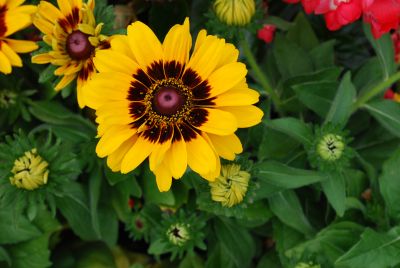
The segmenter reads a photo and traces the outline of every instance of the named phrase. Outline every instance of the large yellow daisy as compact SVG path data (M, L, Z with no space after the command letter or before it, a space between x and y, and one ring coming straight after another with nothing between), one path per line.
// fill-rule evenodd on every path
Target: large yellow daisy
M127 173L134 169L148 157L150 169L154 172L159 190L168 191L171 186L172 178L180 179L188 166L207 180L213 181L220 173L220 157L233 160L236 154L242 152L241 142L234 133L239 128L249 127L258 124L264 114L260 109L252 105L258 101L259 95L256 91L249 89L246 80L247 67L238 61L238 50L223 39L207 34L205 30L199 32L193 52L189 58L192 43L188 18L183 25L176 25L169 31L162 45L151 29L141 22L135 22L128 27L127 35L114 38L111 42L111 49L97 52L93 62L99 72L83 89L86 104L96 110L99 140L96 150L99 157L108 157L107 164L112 170Z
M36 7L32 5L25 5L21 6L25 0L0 0L0 72L7 74L11 73L12 69L12 66L21 67L23 62L17 53L28 53L38 48L34 41L15 40L8 38L11 35L18 31L27 27L32 23L31 16L36 10Z
M82 87L85 82L89 80L96 71L92 60L97 49L108 48L109 44L106 36L100 34L103 23L97 25L93 13L95 2L90 0L86 3L82 3L82 0L57 0L59 10L50 3L46 1L41 1L38 7L38 11L33 21L34 25L45 34L43 40L53 49L49 52L33 56L32 63L43 64L50 63L59 67L55 70L54 74L58 76L63 76L56 86L55 90L61 90L74 80L77 79L77 94L79 106L83 108L85 104L82 97Z

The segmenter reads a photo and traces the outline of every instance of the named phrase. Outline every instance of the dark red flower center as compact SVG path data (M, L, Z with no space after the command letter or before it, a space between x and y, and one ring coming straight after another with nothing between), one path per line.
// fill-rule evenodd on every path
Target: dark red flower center
M153 102L153 106L155 111L160 114L168 116L173 115L179 111L183 107L185 103L185 98L182 94L179 89L173 86L167 85L166 86L162 86L158 89L154 95Z
M94 49L94 48L90 43L88 39L88 35L81 32L81 31L78 30L73 32L67 37L66 44L66 50L72 59L79 60L83 60L89 58Z

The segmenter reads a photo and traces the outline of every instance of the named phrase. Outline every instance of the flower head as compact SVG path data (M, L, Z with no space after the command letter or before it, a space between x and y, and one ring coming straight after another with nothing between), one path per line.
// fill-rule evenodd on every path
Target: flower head
M168 213L162 214L163 218L159 226L155 227L149 251L150 253L158 255L166 253L171 253L171 259L175 259L178 255L180 259L185 253L189 254L193 252L195 247L205 250L206 246L203 241L205 236L203 230L206 224L205 219L201 218L202 217L193 213L189 213L181 209L177 213L173 214Z
M398 29L400 22L400 0L363 0L364 18L366 22L371 24L372 33L375 38L379 38L383 34L388 32L392 29Z
M214 3L214 9L217 16L220 20L228 25L243 26L249 23L255 13L255 7L256 5L254 0L216 0Z
M148 234L150 229L148 225L149 225L148 221L146 219L142 214L141 211L136 211L138 212L133 212L129 218L127 224L127 230L129 231L130 235L133 239L134 240L139 240L144 238L147 242L148 238Z
M273 41L276 29L276 26L269 24L265 24L262 29L258 30L257 35L257 37L267 43L271 43Z
M36 11L36 7L32 5L28 5L20 6L25 1L11 0L7 0L0 3L0 73L9 74L12 70L12 66L21 67L23 62L17 53L26 53L37 49L37 45L33 41L16 40L8 38L11 35L29 26L32 22L31 15Z
M43 41L51 47L50 51L32 56L32 62L39 64L51 64L59 67L54 71L54 75L62 77L54 89L58 91L64 88L76 79L77 83L77 93L79 106L84 108L85 104L82 97L82 87L84 83L90 79L95 72L93 58L97 50L109 47L107 37L101 34L102 23L96 24L95 18L93 12L95 4L94 0L90 0L86 3L82 3L82 0L73 1L67 0L62 0L57 2L59 3L59 9L46 1L41 1L38 7L38 11L33 22L36 27L44 33Z
M348 145L350 140L347 136L347 133L341 130L339 126L328 123L328 124L316 128L315 133L314 141L308 151L310 163L313 167L321 170L328 171L339 170L348 166L349 162L353 155L353 151Z
M260 109L252 105L258 101L259 93L248 88L245 77L247 72L245 65L237 62L238 52L233 45L227 43L222 39L207 34L205 30L199 32L192 55L189 57L192 42L189 30L189 21L185 20L184 24L175 26L169 31L162 45L150 28L140 22L136 22L129 26L127 36L115 37L111 42L111 50L102 50L97 53L94 62L99 72L84 88L85 100L88 106L96 110L100 140L95 151L101 157L108 156L107 163L112 170L127 173L135 169L148 157L150 169L155 174L159 191L169 191L173 178L180 179L188 166L207 180L214 180L220 173L220 156L232 160L242 151L241 142L234 133L239 128L249 127L259 123L264 113Z
M250 177L249 173L240 169L240 165L234 164L230 164L221 166L221 173L214 182L210 182L209 184L211 188L211 199L217 202L220 202L222 206L231 207L241 203L247 191Z
M15 187L22 188L28 190L33 190L47 183L49 174L48 166L48 162L43 159L37 152L36 147L30 151L25 152L23 156L15 160L14 165L11 171L13 175L10 179L11 184L17 186Z
M74 180L79 173L79 166L75 159L75 155L71 153L60 153L62 150L59 142L52 142L51 136L47 136L47 141L43 142L39 136L37 140L33 137L20 133L13 136L6 136L5 141L7 142L0 143L0 207L13 205L18 198L17 207L23 209L33 206L42 205L45 201L51 207L55 207L55 199L50 197L55 194L59 197L63 195L63 190L66 184Z

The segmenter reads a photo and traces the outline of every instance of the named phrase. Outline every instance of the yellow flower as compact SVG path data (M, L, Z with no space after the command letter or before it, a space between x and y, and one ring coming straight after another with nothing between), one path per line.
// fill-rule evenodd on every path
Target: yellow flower
M242 202L247 191L250 178L250 174L248 172L240 170L240 165L235 164L223 165L221 169L221 174L214 182L210 182L209 184L211 188L211 199L217 202L220 202L222 206L231 207L238 204Z
M42 64L50 63L59 67L55 70L54 74L58 76L63 76L54 89L58 91L64 88L75 79L77 79L77 95L79 105L82 109L85 105L82 95L82 87L85 82L89 80L96 71L93 64L93 57L98 49L108 48L109 44L106 36L100 34L103 23L96 25L95 19L93 13L95 2L90 0L86 3L82 3L82 0L58 0L59 9L46 1L41 1L38 7L38 11L33 21L35 26L44 33L43 41L52 47L52 51L31 57L33 63Z
M22 188L28 190L33 190L47 183L48 179L49 172L47 168L48 164L37 152L36 148L26 152L23 156L15 160L14 165L11 171L14 175L10 180L11 184L17 186L15 187Z
M217 16L221 21L229 25L242 26L248 24L251 20L255 12L255 0L216 0L214 3L214 9Z
M18 31L27 27L32 23L31 16L36 10L36 7L32 5L21 5L25 1L15 0L2 0L0 3L0 73L9 74L12 70L12 66L21 67L23 62L17 53L28 53L38 48L35 42L29 41L9 39L8 37Z
M175 25L167 34L162 45L148 26L140 22L135 22L128 27L126 36L115 37L111 42L111 49L97 52L94 62L98 72L83 90L86 104L96 110L99 142L95 150L100 158L108 156L107 163L112 170L127 173L133 170L149 156L149 169L155 173L159 191L169 191L173 178L180 179L188 166L207 180L214 180L220 173L220 157L233 160L236 154L242 152L241 142L234 133L238 129L259 124L264 112L252 105L258 101L259 95L256 91L249 89L246 80L247 69L244 64L237 62L238 50L224 40L208 34L203 29L199 32L192 55L189 56L192 45L188 18L183 25Z

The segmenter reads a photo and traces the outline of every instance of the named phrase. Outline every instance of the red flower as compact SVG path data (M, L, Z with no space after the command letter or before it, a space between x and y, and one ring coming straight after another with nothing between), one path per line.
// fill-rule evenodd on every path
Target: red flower
M362 4L361 0L331 0L328 7L327 1L324 1L324 3L317 7L316 12L318 14L324 13L324 17L329 30L337 30L343 26L353 22L360 18L362 13ZM329 9L329 11L326 10Z
M389 88L389 90L388 88L384 95L384 99L393 99L395 95L395 94L393 90Z
M276 27L275 26L270 24L266 24L262 29L258 30L258 31L257 35L259 39L263 40L267 43L271 43L273 41L275 32L276 31Z
M400 19L400 0L363 0L364 14L364 20L371 24L373 36L377 39L382 35L388 32L392 29L396 29L399 27Z
M327 2L326 1L314 0L301 0L302 4L304 9L307 14L310 14L315 11L318 6L323 2Z

